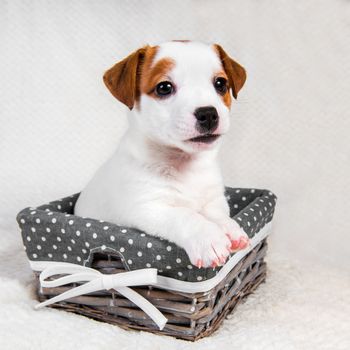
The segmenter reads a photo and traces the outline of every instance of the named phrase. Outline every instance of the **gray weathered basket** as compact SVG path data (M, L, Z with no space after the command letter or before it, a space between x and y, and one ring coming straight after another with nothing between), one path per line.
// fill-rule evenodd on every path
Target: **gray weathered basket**
M74 204L79 195L76 195L35 208L27 208L19 213L17 219L22 231L22 236L30 263L38 279L41 271L54 264L62 264L91 268L104 274L113 275L146 268L135 257L135 251L145 251L147 242L152 242L153 248L147 250L147 266L158 269L159 283L131 288L155 306L168 320L161 331L149 316L137 306L114 289L100 291L78 296L55 303L50 306L90 317L94 319L118 325L127 329L135 329L168 335L192 341L209 335L219 327L226 315L230 313L242 299L250 293L265 279L266 269L264 258L267 248L266 238L270 230L270 222L273 216L276 198L271 192L264 190L227 188L226 194L231 210L231 215L244 229L251 238L251 247L232 255L226 264L222 267L199 269L191 264L184 250L165 240L128 228L87 218L82 218L72 215ZM38 282L37 291L40 302L48 300L79 285L75 282L57 287L43 288ZM86 254L77 260L67 254L67 245L75 246L75 251L81 250ZM166 251L170 247L177 252L170 263L166 261ZM126 243L131 241L131 236L133 240L132 249L125 251ZM177 265L170 270L165 268L166 264ZM128 263L132 254L133 264Z

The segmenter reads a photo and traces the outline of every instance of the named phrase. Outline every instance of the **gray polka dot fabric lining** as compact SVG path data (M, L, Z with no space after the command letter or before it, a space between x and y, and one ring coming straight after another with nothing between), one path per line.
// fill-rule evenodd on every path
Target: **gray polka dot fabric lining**
M26 208L17 215L17 221L22 231L22 238L29 261L37 261L67 262L90 267L95 253L107 253L114 254L120 257L126 270L135 270L149 267L157 268L160 275L190 282L204 281L213 277L219 272L222 267L200 269L191 264L185 251L173 243L161 238L153 236L139 230L89 218L85 218L73 215L75 205L80 193L34 208ZM230 216L236 220L248 235L250 239L272 219L276 202L276 196L268 190L226 188L225 194L230 207Z

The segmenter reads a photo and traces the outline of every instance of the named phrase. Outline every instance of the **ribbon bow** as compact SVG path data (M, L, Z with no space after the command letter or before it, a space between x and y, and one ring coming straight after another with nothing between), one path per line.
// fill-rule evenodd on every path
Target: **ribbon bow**
M77 287L71 289L45 301L35 306L38 309L57 302L97 291L114 289L119 293L131 301L141 309L156 323L161 331L168 320L157 308L146 299L132 289L127 287L133 286L155 284L157 281L157 269L152 268L148 268L114 274L104 274L94 269L82 266L71 264L58 264L46 268L41 273L39 278L41 287L48 288L61 286L72 283L81 282L88 282ZM45 280L49 278L57 275L66 275L52 280Z

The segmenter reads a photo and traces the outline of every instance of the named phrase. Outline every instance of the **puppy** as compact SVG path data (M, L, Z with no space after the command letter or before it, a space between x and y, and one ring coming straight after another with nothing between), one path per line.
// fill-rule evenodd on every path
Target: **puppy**
M229 217L229 208L224 195L224 187L217 159L217 154L222 137L229 129L229 114L232 100L230 91L235 99L246 81L245 69L225 53L221 46L185 41L174 41L155 46L148 46L141 48L113 66L104 75L104 81L111 94L131 110L129 118L130 126L113 156L101 167L79 197L75 209L75 214L105 220L121 225L130 226L167 239L184 248L193 264L200 268L223 264L231 252L245 248L249 241L247 236L235 221Z

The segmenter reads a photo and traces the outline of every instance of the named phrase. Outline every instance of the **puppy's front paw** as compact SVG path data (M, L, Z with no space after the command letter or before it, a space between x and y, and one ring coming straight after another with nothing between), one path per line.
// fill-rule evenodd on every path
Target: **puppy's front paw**
M237 251L246 248L249 244L249 238L242 228L240 227L236 221L230 218L227 219L227 220L222 223L222 225L221 225L230 241L231 241L231 245L230 250L233 251Z
M229 237L223 232L219 226L213 223L208 223L190 234L191 236L186 243L184 247L189 257L192 264L200 268L203 267L215 267L224 264L230 253L231 243Z

